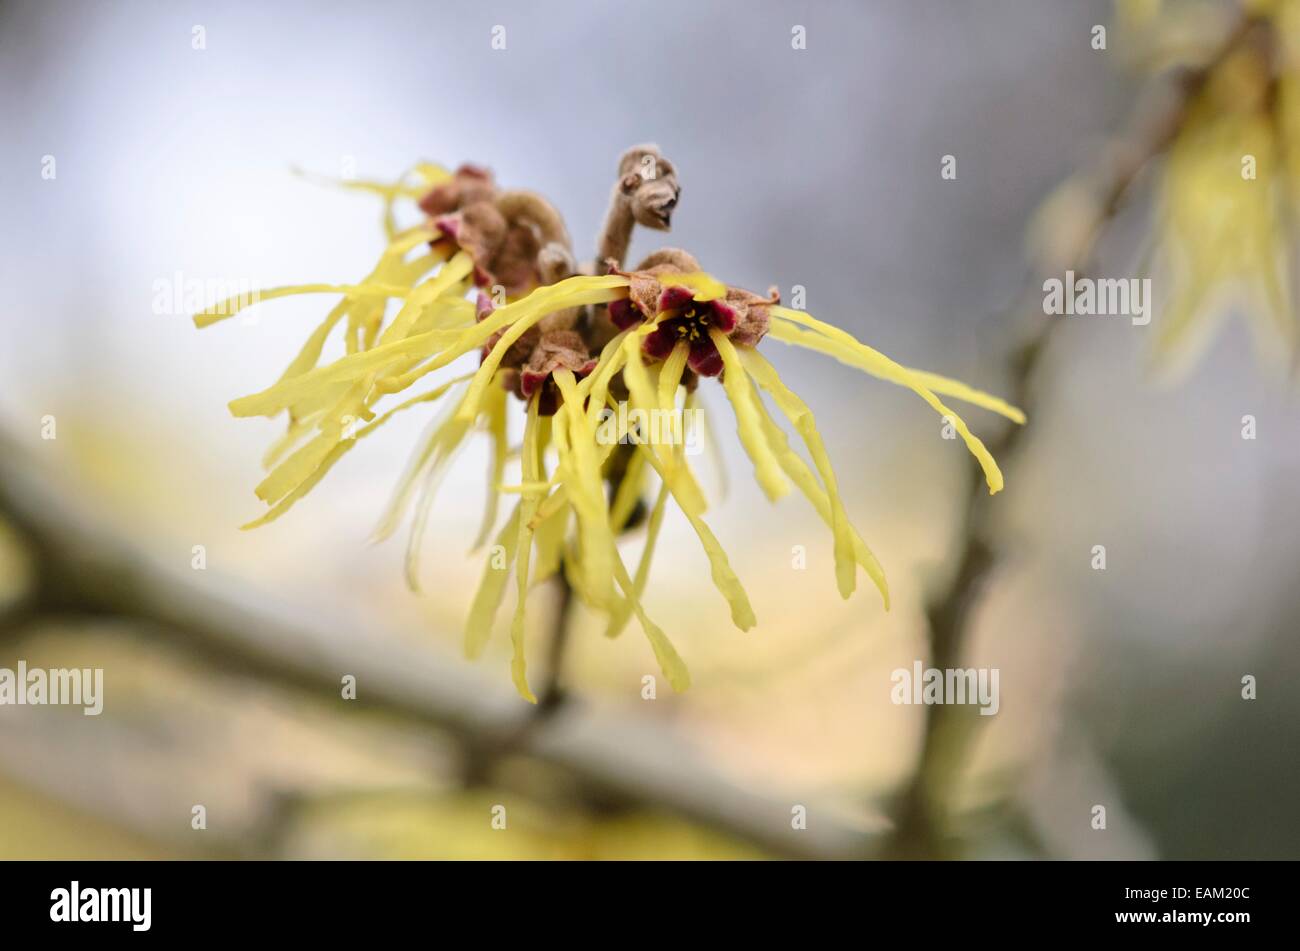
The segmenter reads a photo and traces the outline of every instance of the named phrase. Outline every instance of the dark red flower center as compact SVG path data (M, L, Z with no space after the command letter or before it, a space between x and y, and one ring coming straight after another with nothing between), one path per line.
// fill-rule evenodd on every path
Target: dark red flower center
M671 328L670 332L683 342L691 343L707 337L714 316L713 307L707 303L699 303L692 301L679 315L664 322Z

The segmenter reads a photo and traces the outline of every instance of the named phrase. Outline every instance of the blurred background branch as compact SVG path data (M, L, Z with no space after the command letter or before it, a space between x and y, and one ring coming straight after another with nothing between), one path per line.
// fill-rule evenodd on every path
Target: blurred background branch
M1033 281L1012 311L1012 331L1021 341L1008 356L1009 401L1027 412L1027 426L1004 425L999 435L985 442L1005 470L1014 470L1036 425L1041 371L1052 339L1065 320L1044 313L1041 280L1070 271L1083 278L1093 267L1097 245L1149 165L1164 155L1185 124L1191 105L1214 71L1232 54L1268 27L1268 23L1243 16L1229 29L1219 47L1198 67L1177 69L1153 83L1125 128L1107 144L1097 165L1076 175L1074 181L1091 193L1093 218L1076 223L1077 245L1049 252L1038 248ZM895 824L883 847L886 858L960 858L966 846L954 825L953 801L982 719L975 706L938 704L925 707L925 725L916 767L895 805ZM994 523L996 502L988 494L981 469L971 466L962 520L961 545L948 586L932 595L926 606L931 666L942 670L962 668L971 633L973 614L1004 553Z
M324 620L310 619L304 610L273 605L264 595L220 588L204 573L180 571L153 556L143 544L116 535L13 439L0 433L0 518L11 523L32 555L31 584L0 620L5 639L21 639L25 630L50 617L112 618L131 622L134 629L180 647L206 666L249 677L325 704L353 703L361 710L450 735L479 784L500 779L494 768L508 755L522 755L562 770L578 786L579 798L604 804L605 808L638 806L665 810L722 831L774 855L797 857L845 857L867 849L868 835L822 811L810 830L795 831L791 825L791 805L736 786L664 729L631 719L593 721L575 701L558 710L553 698L543 722L523 713L513 692L484 688L474 675L445 670L426 655L393 648L361 655L331 646L348 642L348 633L322 634ZM343 675L357 677L357 700L341 700Z

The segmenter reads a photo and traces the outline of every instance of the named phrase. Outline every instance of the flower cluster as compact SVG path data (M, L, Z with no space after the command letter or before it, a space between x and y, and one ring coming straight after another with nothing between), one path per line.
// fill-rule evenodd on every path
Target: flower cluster
M679 507L700 541L715 585L741 630L756 624L749 597L704 517L707 503L681 445L598 438L608 406L625 401L632 409L673 413L696 406L702 378L716 378L733 410L737 431L760 486L773 501L797 487L831 529L837 589L847 599L864 570L888 608L889 591L882 568L848 518L825 447L810 411L758 348L765 338L813 350L881 379L910 389L950 422L982 467L991 493L1002 489L1002 474L982 443L940 397L954 397L1023 423L1023 414L1003 401L948 378L902 366L834 326L781 304L775 289L764 296L721 283L684 250L666 248L625 271L623 261L634 225L667 231L681 191L672 165L654 146L640 146L623 155L595 264L577 267L563 221L550 203L534 193L500 190L489 171L469 164L452 173L424 164L395 184L349 183L383 195L389 244L372 272L359 283L303 285L262 292L260 300L297 293L333 293L342 297L275 385L230 403L235 416L288 416L288 429L266 458L270 471L255 491L271 508L249 527L274 521L312 489L342 457L398 412L440 401L448 408L418 446L376 531L386 538L413 509L407 556L407 580L417 588L420 546L438 481L463 442L480 431L492 441L492 476L476 550L491 541L513 572L517 600L510 626L513 680L522 696L535 701L526 676L523 645L528 589L559 574L586 605L609 616L608 634L617 635L635 615L672 687L681 690L690 683L686 665L643 606L653 557L668 501ZM483 651L512 574L490 558L471 606L464 639L469 656ZM618 538L637 522L645 525L646 539L635 571L625 565ZM393 223L393 203L412 197L427 217L416 227L400 231ZM345 320L344 354L331 362L320 360L327 338ZM200 327L230 316L235 308L220 304L194 318ZM522 438L512 446L510 405L522 404ZM784 416L805 446L808 461L793 448L777 416ZM452 375L416 393L417 385L441 371ZM380 403L408 391L415 394L381 410ZM507 471L517 457L518 482L507 484ZM516 496L508 517L499 517L501 502Z

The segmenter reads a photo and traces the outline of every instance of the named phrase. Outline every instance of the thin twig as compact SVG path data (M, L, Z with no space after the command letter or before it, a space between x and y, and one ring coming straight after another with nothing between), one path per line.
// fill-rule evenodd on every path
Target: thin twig
M1096 217L1084 241L1065 268L1082 275L1091 268L1097 243L1123 206L1145 167L1166 152L1186 122L1190 105L1215 69L1264 23L1244 16L1202 66L1179 73L1166 88L1155 91L1155 114L1148 99L1129 123L1129 131L1107 149L1107 163L1096 177ZM895 808L895 829L885 844L884 855L896 858L945 858L960 854L960 842L952 829L950 795L959 778L981 718L961 705L926 705L925 724L917 765ZM949 586L931 598L926 609L932 667L940 669L960 668L971 630L971 615L999 562L1000 550L990 528L990 503L980 468L972 465L963 517L962 547ZM1037 377L1060 319L1044 316L1038 288L1030 288L1015 311L1030 329L1007 360L1012 402L1024 410L1032 422L1038 407ZM986 446L1007 470L1016 462L1028 427L1008 426Z
M494 768L505 757L526 749L539 730L559 713L569 699L561 683L574 618L573 591L562 566L551 581L557 597L548 643L548 662L543 682L537 693L537 703L529 707L514 725L489 742L464 748L462 780L468 787L488 782Z

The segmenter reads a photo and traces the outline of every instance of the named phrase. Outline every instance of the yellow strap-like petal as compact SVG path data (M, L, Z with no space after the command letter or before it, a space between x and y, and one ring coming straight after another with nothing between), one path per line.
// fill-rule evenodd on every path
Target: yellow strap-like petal
M355 388L325 416L318 435L270 472L255 489L256 496L267 503L276 502L315 471L334 446L348 435L349 428L353 428L359 423L355 412L347 413L357 407L356 392Z
M462 446L471 424L462 420L453 413L439 427L431 460L422 475L420 494L413 517L404 559L405 575L408 586L413 592L420 592L419 570L424 536L432 506L438 489L452 461Z
M666 509L666 503L670 493L667 483L662 483L648 519L646 539L633 583L633 591L619 608L612 612L605 632L607 637L613 638L619 636L629 620L634 610L634 602L644 596L652 560ZM641 459L645 457L639 453L634 458Z
M461 250L444 265L435 276L412 289L392 323L379 337L380 345L405 338L424 308L444 293L454 290L473 268L473 259Z
M480 656L490 637L493 621L501 603L509 576L509 567L514 562L515 552L519 537L520 505L516 504L509 518L496 535L493 546L489 549L483 574L470 609L466 624L464 649L467 657L474 659Z
M390 498L385 510L371 535L371 542L377 542L386 539L395 531L405 513L416 485L422 474L426 472L444 442L454 409L432 422L426 431L418 448L412 455Z
M280 380L299 375L317 365L327 339L333 329L344 316L348 315L355 302L353 298L348 297L333 308L304 344L298 354L281 375Z
M561 506L548 517L539 520L534 514L534 542L537 553L533 570L532 585L535 587L558 572L564 557L565 543L571 508L566 504Z
M478 550L488 539L497 519L499 504L499 492L495 489L502 481L509 451L507 425L507 391L499 389L488 397L485 413L487 417L487 428L491 441L491 456L489 464L489 484L480 528L471 550Z
M381 416L359 429L353 437L339 442L313 473L286 495L270 510L258 519L243 526L245 530L269 523L282 515L319 482L335 463L359 441L377 429L394 415L415 405L440 399L451 387L466 379L462 377L444 384L431 391L412 398L387 411Z
M551 374L565 399L552 424L552 437L561 459L562 476L577 517L582 551L581 564L585 590L599 608L614 604L611 561L614 551L614 538L609 522L600 462L594 442L589 438L574 377L570 370L560 369Z
M687 363L690 348L685 342L678 342L661 366L657 389L658 405L661 410L672 411L676 406L676 394L681 382Z
M628 280L618 275L596 276L578 276L536 289L525 297L496 310L474 329L510 326L482 362L480 369L469 389L461 413L467 417L476 414L481 396L509 348L533 325L549 314L586 304L609 302L620 296Z
M624 379L629 391L629 400L633 409L644 410L649 423L649 414L659 410L658 395L641 355L642 335L632 335L625 341L626 363L624 370ZM660 446L651 446L650 451L661 461L668 481L673 485L674 493L686 499L686 504L694 511L701 513L706 509L706 501L702 491L688 467L674 465L671 456L671 446L668 452L660 452ZM650 434L642 433L641 439L650 439Z
M773 366L753 348L740 348L739 355L744 366L759 384L770 393L780 409L791 421L803 439L820 475L831 505L835 563L837 584L841 597L848 599L856 585L856 575L853 545L849 522L841 500L835 475L812 413L799 397L786 387Z
M960 416L943 404L931 390L911 371L857 340L840 329L824 323L803 312L781 307L771 307L771 314L786 321L816 330L833 343L838 345L838 351L849 356L845 361L883 379L908 387L919 396L939 414L948 420L981 465L991 494L998 493L1004 486L1003 476L996 462L978 437L974 436ZM797 330L779 320L772 322L769 333L778 339L804 346L809 345Z
M612 530L617 534L623 530L632 514L641 495L645 480L646 462L643 454L634 452L628 460L610 507L610 521Z
M605 405L609 386L615 374L622 369L627 357L627 351L622 347L630 331L622 331L614 337L602 348L595 370L580 382L578 387L580 396L587 400L587 426L593 433L598 423L601 410Z
M285 432L276 440L272 444L263 455L262 462L263 467L269 470L273 468L305 437L307 433L315 429L319 422L320 413L316 413L305 418L291 419Z
M723 332L711 328L710 334L724 364L723 386L734 411L741 443L754 465L756 479L769 500L776 501L788 493L790 488L783 476L779 465L763 437L760 421L749 399L752 386L731 342Z
M727 289L725 284L705 272L690 272L686 273L672 273L660 275L658 279L663 286L682 286L691 290L696 301L706 301L720 299L726 296Z
M193 322L200 329L233 317L248 307L270 300L294 295L323 293L340 294L356 297L403 298L409 292L406 287L376 284L350 284L312 283L264 289L248 294L237 295L217 303L193 315Z
M512 680L521 696L530 703L536 703L537 699L527 682L524 637L524 626L529 577L529 568L533 538L529 523L538 506L537 494L526 494L520 504L520 517L515 559L517 601L511 625L512 658L511 665ZM538 399L535 395L528 403L521 459L522 476L525 482L538 480L540 472L538 441L539 422Z
M898 385L907 385L902 375L893 373L887 375L881 371L877 361L841 346L835 341L812 331L799 329L779 322L772 324L770 336L778 341L823 353L847 365ZM927 371L903 367L902 370L935 394L949 396L996 413L1018 424L1024 424L1026 420L1024 412L1001 398L972 387L960 381Z
M411 355L438 349L440 345L459 339L463 332L454 330L436 330L417 336L396 341L348 356L276 384L261 392L232 401L229 408L236 417L271 415L310 398L337 383L350 383ZM445 366L451 359L439 364Z
M642 607L634 585L620 557L615 552L614 561L615 576L631 605L650 643L656 659L674 691L681 692L690 687L690 674L684 662L665 634L646 614Z
M785 434L771 418L766 409L754 394L755 404L760 415L765 435L786 474L808 499L828 527L833 527L833 515L829 498L817 481L816 477L801 457L790 447ZM876 557L850 523L855 560L866 571L880 593L886 611L890 609L890 595L884 570Z
M659 435L661 439L668 439L671 444L663 455L666 464L673 468L679 465L685 449L685 415L678 412L676 396L687 364L689 345L679 341L667 357L658 367L658 377L656 387L657 405L660 415Z
M705 445L713 468L716 474L719 497L725 499L729 491L729 483L725 460L718 440L715 436L717 429L705 403L701 400L698 389L692 393L688 393L684 405L685 410L692 412L692 418L699 422L694 433L694 438Z
M655 455L646 445L638 444L638 449L665 483L696 533L709 560L713 583L729 604L733 623L742 630L748 630L757 622L745 590L731 566L723 548L687 496L680 491L681 466L671 474L664 469Z
M394 207L398 199L420 199L431 186L450 179L451 175L446 169L432 163L421 162L393 182L337 178L306 172L297 168L292 169L296 175L320 184L325 184L346 189L377 194L383 199L382 222L386 234L391 238L396 234ZM414 174L417 182L410 184L407 180Z

